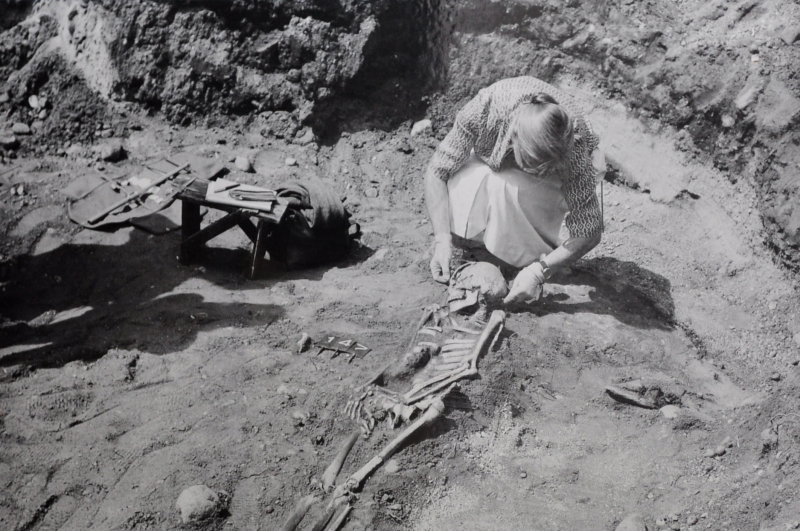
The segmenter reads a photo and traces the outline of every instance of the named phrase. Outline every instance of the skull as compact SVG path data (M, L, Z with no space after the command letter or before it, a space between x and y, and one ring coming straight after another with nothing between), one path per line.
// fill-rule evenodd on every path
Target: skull
M500 305L508 292L508 286L499 268L487 262L471 262L462 266L455 271L450 280L448 292L448 303L452 312L460 312L477 306L475 314L482 319L489 309Z

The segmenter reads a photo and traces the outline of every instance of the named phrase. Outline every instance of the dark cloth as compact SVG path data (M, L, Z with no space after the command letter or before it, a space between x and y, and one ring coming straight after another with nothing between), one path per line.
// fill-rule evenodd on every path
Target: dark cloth
M351 247L350 216L342 202L328 186L316 179L288 182L277 190L278 196L293 199L282 221L272 232L267 242L267 251L271 259L285 264L288 268L311 267L339 260L347 255Z

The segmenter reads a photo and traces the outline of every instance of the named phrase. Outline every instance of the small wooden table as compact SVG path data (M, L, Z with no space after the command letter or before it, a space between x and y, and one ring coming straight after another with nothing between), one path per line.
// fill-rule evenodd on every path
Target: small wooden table
M266 240L272 228L280 222L288 207L293 203L290 199L278 197L271 211L266 212L206 201L206 194L210 181L204 179L196 178L174 197L182 202L182 240L179 259L182 264L189 264L195 259L200 248L208 241L238 225L253 243L253 248L248 271L248 278L254 278L266 252ZM201 229L201 206L226 212L227 215ZM256 226L251 218L258 220Z

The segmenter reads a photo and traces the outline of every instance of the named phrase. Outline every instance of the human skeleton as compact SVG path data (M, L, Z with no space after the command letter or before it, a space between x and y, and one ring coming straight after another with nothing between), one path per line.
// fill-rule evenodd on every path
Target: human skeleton
M312 531L335 530L341 524L350 506L328 525L339 508L349 502L353 493L359 489L365 479L398 449L410 437L423 426L441 416L445 409L444 399L461 381L478 375L478 359L491 349L499 337L505 322L505 312L499 310L489 311L502 300L508 289L501 273L495 266L480 262L467 264L454 272L449 286L448 307L432 306L425 309L407 353L397 362L387 367L360 389L347 403L344 411L351 419L356 420L364 437L369 437L376 424L388 417L393 429L403 422L415 420L370 461L335 488L324 511L312 527ZM322 487L329 492L353 443L354 439L348 441L323 476ZM308 509L307 505L301 504L284 526L283 530L292 530L296 524L290 525L293 519L298 523ZM410 376L411 387L403 391L393 391L387 384L407 381ZM471 317L461 318L456 312L473 309Z

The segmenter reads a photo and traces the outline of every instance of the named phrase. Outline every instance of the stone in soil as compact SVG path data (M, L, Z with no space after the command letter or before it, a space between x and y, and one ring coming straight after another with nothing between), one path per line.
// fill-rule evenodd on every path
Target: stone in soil
M680 413L680 407L673 405L667 405L660 408L660 410L663 416L669 419L673 419L677 418Z
M288 166L296 166L298 165L298 161L294 158L293 158L290 157L285 159L285 164Z
M16 135L27 135L31 134L31 130L29 126L23 123L18 122L13 124L12 128L12 132Z
M781 38L785 44L790 45L797 41L800 37L800 26L796 25L788 28L781 34Z
M11 134L7 136L0 136L0 148L10 150L17 149L19 146L19 142L17 138Z
M120 141L112 141L99 146L97 149L98 156L105 162L117 162L123 159L125 155L125 151Z
M762 453L765 453L777 446L778 440L778 435L774 430L770 428L766 428L760 433L760 437L762 442Z
M394 459L390 459L386 464L384 468L385 473L388 474L393 474L397 473L400 469L399 463Z
M368 188L365 192L365 196L368 198L374 198L378 197L379 194L378 189L374 188Z
M307 128L298 132L298 136L294 139L294 143L303 146L310 144L315 141L314 132L309 128Z
M415 123L412 127L411 132L411 136L427 135L431 134L432 130L432 124L431 120L427 119L423 119Z
M641 515L637 514L632 514L628 516L617 526L616 531L647 531L648 529Z
M223 493L218 494L205 485L195 485L184 490L179 496L176 503L176 507L180 512L182 523L185 524L197 522L218 514L225 509L225 500L228 496Z
M248 157L244 156L237 156L234 162L235 166L240 170L244 172L251 173L253 172L253 166L251 162Z
M8 102L10 98L8 94L4 92L5 93L0 93L0 104L3 104Z

